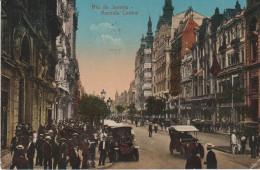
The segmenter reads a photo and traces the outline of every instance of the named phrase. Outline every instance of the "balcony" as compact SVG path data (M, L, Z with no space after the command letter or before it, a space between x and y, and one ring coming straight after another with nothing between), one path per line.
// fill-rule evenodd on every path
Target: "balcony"
M231 41L231 46L235 46L240 43L240 38L237 38Z
M223 53L226 48L226 44L223 44L223 45L219 47L219 52L222 53Z

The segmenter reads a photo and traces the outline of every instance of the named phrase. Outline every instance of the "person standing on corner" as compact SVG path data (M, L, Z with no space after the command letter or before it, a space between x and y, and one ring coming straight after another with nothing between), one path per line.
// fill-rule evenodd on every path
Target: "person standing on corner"
M100 142L99 147L100 157L99 161L99 165L98 166L102 165L100 164L105 165L106 155L106 153L108 149L108 142L107 144L106 139L107 138L103 137L103 141Z
M50 141L51 141L51 137L49 136L48 136L44 139L46 139L46 142L45 142L43 147L44 149L43 148L44 152L44 169L47 169L47 164L50 170L51 168L52 170L52 147Z
M198 152L196 147L195 147L192 152L192 154L187 160L186 164L185 169L202 169L201 158L198 156L197 155Z
M216 156L214 152L212 150L214 146L213 144L209 143L208 144L207 142L206 147L208 151L206 158L206 162L203 163L206 164L207 164L207 169L217 169L217 163Z
M149 127L148 131L149 129L149 137L152 137L152 123L150 121Z
M35 153L35 145L33 141L32 142L33 138L32 136L29 136L29 143L27 149L27 158L29 162L29 165L30 169L33 169L33 161Z

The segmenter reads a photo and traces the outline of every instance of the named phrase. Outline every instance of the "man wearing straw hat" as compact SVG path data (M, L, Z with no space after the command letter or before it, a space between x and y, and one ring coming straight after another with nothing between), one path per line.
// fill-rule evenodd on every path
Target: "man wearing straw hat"
M207 164L207 169L217 169L217 162L215 154L212 150L214 147L214 145L210 143L208 143L205 145L208 151L206 159L206 163L205 161L204 164Z

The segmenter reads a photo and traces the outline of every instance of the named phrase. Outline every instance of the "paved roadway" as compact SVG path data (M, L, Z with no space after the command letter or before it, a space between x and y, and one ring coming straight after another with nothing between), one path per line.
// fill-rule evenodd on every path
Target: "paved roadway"
M181 169L185 168L186 159L181 159L178 152L174 152L174 155L171 155L169 151L169 146L170 138L166 131L159 131L156 135L154 132L151 138L148 137L148 132L147 127L137 127L133 126L136 135L137 143L140 147L139 152L140 157L138 162L132 161L131 160L125 161L121 161L115 164L109 168L116 169L137 169L135 168L142 169ZM216 155L218 163L218 168L225 169L227 168L232 169L242 168L244 169L250 168L253 163L256 162L256 159L251 159L249 155L238 155L240 154L234 155L214 150ZM210 134L206 133L199 133L198 136L200 143L204 144L210 142L216 145L228 145L229 141L229 137L224 135ZM202 158L202 164L206 160ZM205 168L206 168L206 165L201 165Z

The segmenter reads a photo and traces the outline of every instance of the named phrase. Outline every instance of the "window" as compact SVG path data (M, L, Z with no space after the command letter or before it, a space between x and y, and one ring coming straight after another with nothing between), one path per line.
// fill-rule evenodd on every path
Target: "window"
M245 36L244 35L244 25L242 21L241 30L241 37Z
M223 56L222 61L222 68L224 69L226 66L225 62L226 62L225 56Z
M236 28L236 38L240 38L240 30L238 26Z
M239 77L237 76L238 77L234 77L233 80L233 87L238 87L240 83L239 82Z
M242 59L242 62L244 62L244 49L242 49L242 57L241 55Z
M252 54L252 58L253 60L257 59L258 52L257 51L257 45L258 47L257 39L256 39L251 42Z
M258 77L254 77L252 78L251 79L251 90L249 91L254 92L258 92Z
M230 43L230 31L228 31L228 43Z

